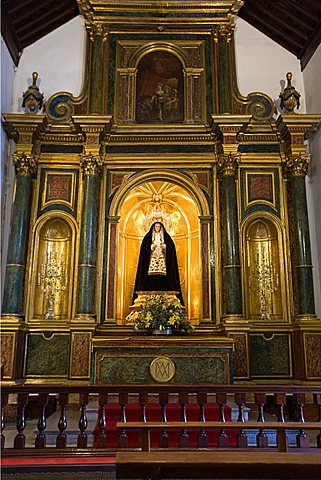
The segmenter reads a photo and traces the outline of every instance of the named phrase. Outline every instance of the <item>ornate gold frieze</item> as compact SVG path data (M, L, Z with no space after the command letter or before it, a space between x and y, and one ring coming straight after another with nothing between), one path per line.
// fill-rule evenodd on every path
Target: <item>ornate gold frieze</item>
M80 155L80 165L85 176L96 176L100 175L102 171L102 167L104 162L102 156L89 154L87 155Z
M35 155L29 154L25 154L24 152L20 154L16 153L13 154L13 162L15 170L17 176L30 176L35 173L36 173L37 169L37 161Z
M307 174L308 168L311 162L311 155L307 154L301 154L301 153L298 155L291 155L287 157L286 156L285 165L285 171L290 173L293 176L304 176Z

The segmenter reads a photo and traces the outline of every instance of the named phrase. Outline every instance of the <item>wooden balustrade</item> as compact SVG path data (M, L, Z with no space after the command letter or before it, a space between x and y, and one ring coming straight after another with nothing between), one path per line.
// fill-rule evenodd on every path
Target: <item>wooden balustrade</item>
M305 386L266 386L164 385L90 385L86 386L26 385L2 386L1 437L3 455L19 455L32 454L32 450L44 454L55 451L65 454L72 455L80 451L115 451L140 449L147 451L158 449L197 450L197 449L246 451L313 452L321 455L321 387ZM57 421L55 442L48 442L46 410L49 400L54 394L57 399ZM36 398L39 416L35 426L33 445L26 445L26 431L29 421L26 415L28 404ZM16 396L17 415L15 435L10 445L6 437L10 422L6 418L6 405ZM118 439L114 445L107 444L111 434L111 420L108 408L116 405L117 417L113 425L115 436L117 423ZM72 410L76 410L78 418L73 443L70 439L68 417ZM89 429L88 414L87 410L89 405L95 410L95 432ZM207 419L207 410L214 401L216 405L217 417L215 421ZM180 418L174 421L168 421L168 412L174 403ZM236 405L237 421L226 419L232 403ZM134 402L137 406L137 420L129 422L127 412L131 411ZM314 416L311 420L305 421L305 412L307 399ZM156 405L157 420L149 418L149 408L151 404ZM197 410L198 421L191 421L188 413L192 407ZM288 399L296 412L295 418L289 418ZM177 443L174 447L170 444L169 437L174 431L177 436ZM272 444L268 438L272 429L276 436L276 445ZM294 432L292 436L296 441L289 446L288 438L289 431ZM158 441L156 445L151 442L153 432L158 433ZM250 407L250 421L245 417L245 410ZM141 433L136 437L130 437L134 431ZM196 444L192 444L191 438L196 438ZM210 433L215 431L215 441ZM268 406L275 415L269 414Z

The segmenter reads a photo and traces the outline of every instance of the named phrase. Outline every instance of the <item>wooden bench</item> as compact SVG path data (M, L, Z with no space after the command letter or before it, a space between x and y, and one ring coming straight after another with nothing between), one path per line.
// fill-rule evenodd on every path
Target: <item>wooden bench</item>
M306 453L256 452L218 451L175 451L131 452L133 451L117 452L116 457L116 479L134 478L158 480L162 479L183 478L206 478L217 479L236 478L257 479L261 478L288 479L300 479L309 480L321 478L321 453Z
M206 421L204 422L118 422L117 427L123 436L128 431L134 429L140 431L140 451L118 451L116 455L116 478L149 478L153 480L159 480L163 478L258 478L298 479L321 479L321 448L308 448L308 438L303 437L302 445L306 448L288 448L286 430L311 430L320 431L320 422L314 422L301 423L295 422L232 422ZM181 448L151 449L150 442L151 431L164 429L177 431L197 429L207 431L208 429L245 431L252 430L275 430L277 435L277 447L262 448L245 446L241 448L236 447L220 448L215 447L187 449Z

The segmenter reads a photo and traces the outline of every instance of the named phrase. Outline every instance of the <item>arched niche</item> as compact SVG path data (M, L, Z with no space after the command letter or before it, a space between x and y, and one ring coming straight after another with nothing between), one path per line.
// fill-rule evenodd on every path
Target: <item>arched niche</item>
M156 180L137 185L128 194L122 204L119 213L120 218L118 232L118 264L117 269L118 273L117 288L117 323L124 323L132 301L136 272L141 241L147 232L152 221L150 217L155 209L161 210L165 213L169 223L167 230L175 244L177 255L182 292L189 318L196 324L200 316L201 296L201 271L199 245L199 213L197 205L189 193L179 185L163 180Z
M247 318L251 320L258 320L265 323L270 321L283 319L286 313L282 306L283 304L282 298L284 293L285 284L284 279L284 272L282 254L282 239L279 231L279 227L269 218L259 217L255 217L248 222L244 230L245 252L245 261L244 278L246 297L245 305Z
M164 50L157 50L146 54L140 60L137 67L136 86L136 119L137 123L182 123L184 119L184 83L183 66L179 58L171 52Z
M73 260L75 237L74 227L69 218L55 215L51 215L39 222L35 230L33 268L34 275L30 292L33 292L29 299L29 304L30 318L34 320L42 320L51 323L57 321L65 321L71 317L71 303L73 283L73 271L74 267Z

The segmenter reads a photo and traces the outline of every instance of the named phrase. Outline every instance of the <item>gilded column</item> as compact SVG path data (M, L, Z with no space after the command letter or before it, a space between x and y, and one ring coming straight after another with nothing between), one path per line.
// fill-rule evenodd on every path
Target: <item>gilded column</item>
M225 314L230 316L242 314L241 270L240 267L239 241L238 227L237 204L237 199L235 177L237 169L238 157L237 155L228 154L219 156L218 165L222 175L222 211L223 239L222 243L223 253L224 283L225 309Z
M34 154L17 153L12 156L16 174L15 194L12 212L9 241L3 304L3 314L8 315L23 316L24 283L25 269L27 257L28 230L31 201L32 174L36 173L37 165Z
M306 194L305 178L311 159L310 155L302 154L288 156L286 162L286 171L290 172L292 189L292 205L294 221L294 266L297 280L298 294L298 303L299 315L314 315L315 311L312 266L308 217Z
M77 317L87 318L91 320L95 315L95 294L96 272L97 227L98 223L99 187L102 163L101 156L89 154L81 156L80 164L83 171L83 195L81 225L78 272L77 305Z

